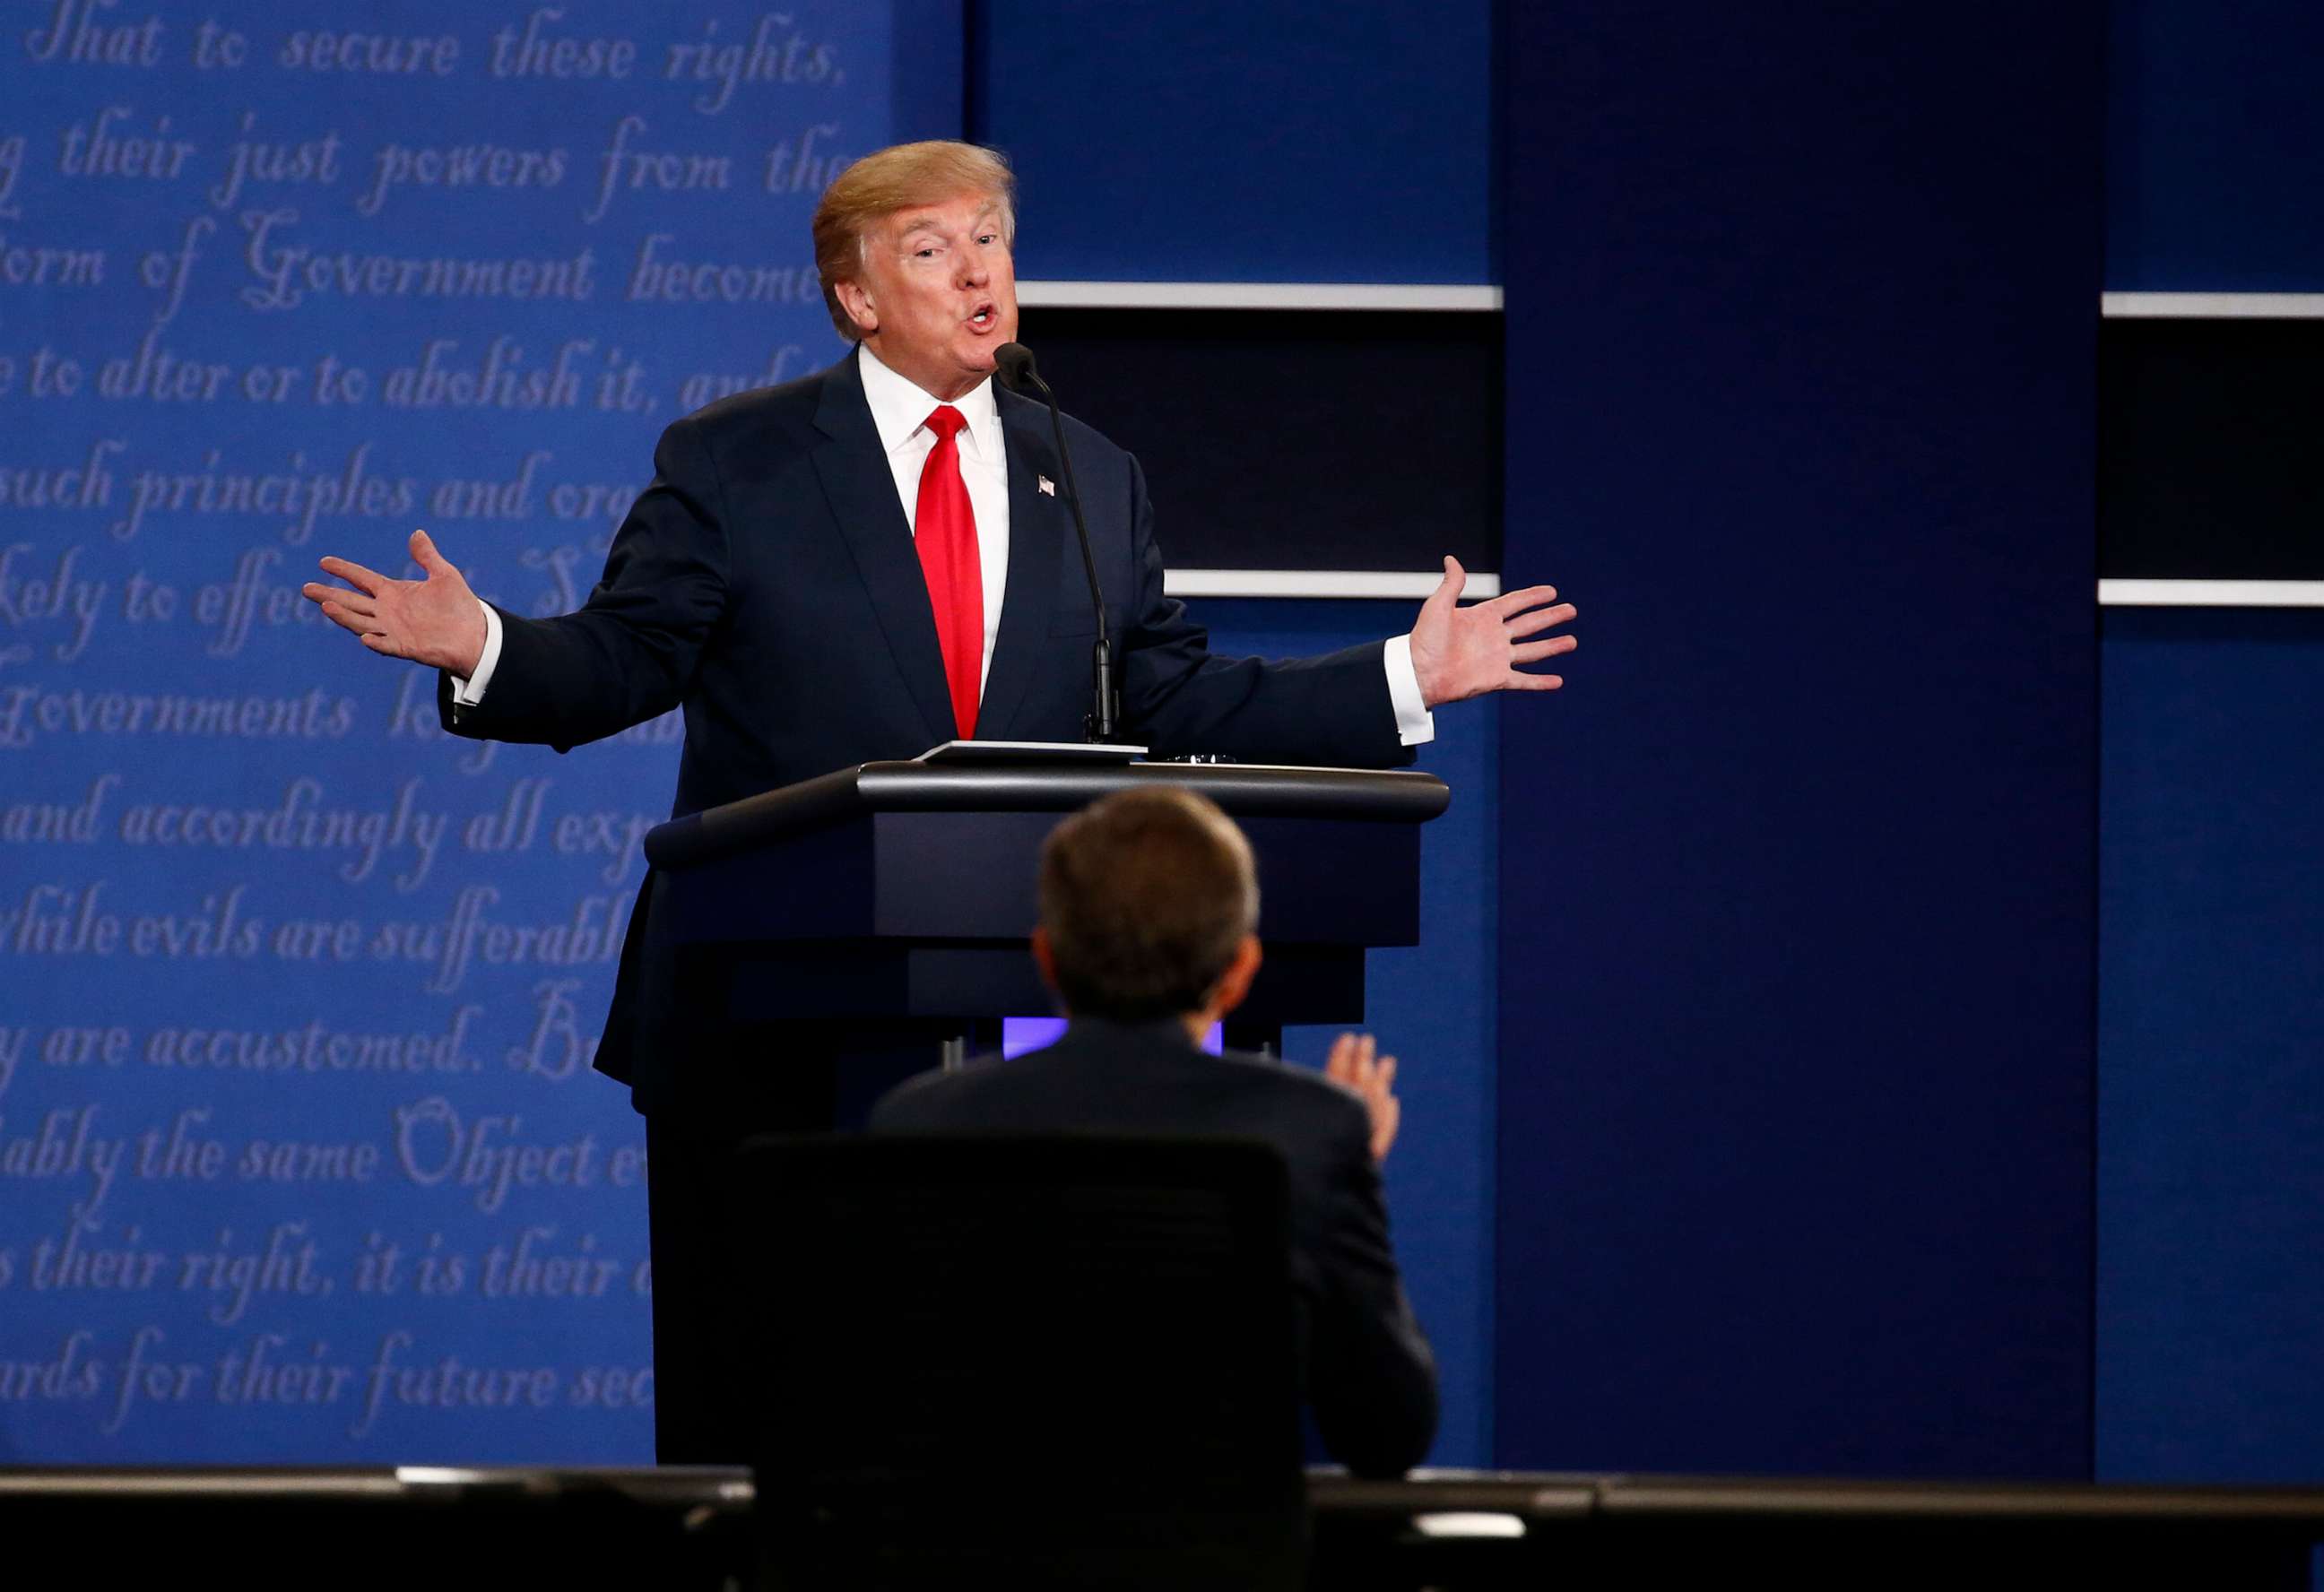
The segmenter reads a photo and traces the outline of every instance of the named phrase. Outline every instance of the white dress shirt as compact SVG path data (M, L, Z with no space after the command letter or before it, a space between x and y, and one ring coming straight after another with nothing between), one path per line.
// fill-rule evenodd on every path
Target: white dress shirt
M1005 444L990 377L952 404L967 421L958 438L960 466L976 522L983 595L984 631L980 690L997 641L1007 575L1010 517ZM916 533L919 478L936 439L925 422L940 401L882 363L868 347L860 347L859 369L865 396L907 519ZM1434 731L1410 659L1408 634L1389 640L1384 656L1388 685L1401 744L1411 746L1433 741ZM471 678L452 677L454 708L481 704L502 651L503 625L490 604L482 604L488 634L477 667Z

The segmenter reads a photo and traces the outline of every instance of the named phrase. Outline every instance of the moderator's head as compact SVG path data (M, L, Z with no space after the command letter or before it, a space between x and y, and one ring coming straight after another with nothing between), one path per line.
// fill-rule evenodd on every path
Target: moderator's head
M1014 179L1004 158L988 148L954 141L927 141L892 146L854 161L825 190L811 224L815 251L826 308L842 337L871 344L896 369L927 361L944 368L964 357L991 368L990 352L1017 335L1013 268Z
M1048 837L1040 857L1039 903L1052 978L1070 1016L1146 1023L1199 1012L1207 1005L1257 925L1259 893L1252 852L1243 833L1213 802L1183 788L1153 786L1113 793L1063 823Z

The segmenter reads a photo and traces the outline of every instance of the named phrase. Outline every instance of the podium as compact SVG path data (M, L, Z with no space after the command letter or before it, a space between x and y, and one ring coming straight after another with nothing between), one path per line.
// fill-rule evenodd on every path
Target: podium
M866 763L667 823L648 833L644 851L657 870L655 931L702 1013L720 1026L810 1021L980 1043L997 1019L1053 1009L1026 947L1036 919L1037 853L1060 817L1113 790L1161 782L1200 791L1238 821L1258 858L1266 962L1228 1036L1236 1048L1277 1048L1286 1024L1362 1022L1366 951L1418 943L1419 826L1444 811L1451 792L1439 778L1414 771L1171 763L969 765L896 761Z
M666 1100L647 1111L659 1452L663 1462L733 1462L752 1451L746 1407L733 1394L751 1378L733 1266L758 1241L724 1174L736 1146L752 1134L857 1127L889 1087L945 1059L999 1046L999 1019L1054 1010L1029 954L1040 844L1063 816L1112 791L1150 783L1176 784L1208 795L1244 827L1258 860L1266 962L1227 1039L1237 1049L1278 1049L1285 1024L1360 1022L1368 949L1418 943L1419 827L1447 806L1448 787L1427 774L1328 768L1066 760L1049 763L870 762L660 824L645 840L654 875L639 961L641 1000L670 1068Z

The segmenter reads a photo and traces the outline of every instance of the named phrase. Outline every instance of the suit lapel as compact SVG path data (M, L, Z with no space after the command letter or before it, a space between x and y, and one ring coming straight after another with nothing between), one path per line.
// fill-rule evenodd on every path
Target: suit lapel
M821 485L862 579L904 683L928 731L929 746L954 738L955 725L927 588L914 547L910 523L898 498L895 482L863 394L856 357L853 355L827 372L815 424L829 441L814 455Z
M1009 489L1009 563L1000 629L980 707L978 725L980 738L1005 740L1034 672L1057 657L1047 640L1064 567L1062 560L1071 536L1059 466L1056 463L1046 407L996 384L995 394L1004 433ZM1038 482L1046 476L1056 492L1041 492Z

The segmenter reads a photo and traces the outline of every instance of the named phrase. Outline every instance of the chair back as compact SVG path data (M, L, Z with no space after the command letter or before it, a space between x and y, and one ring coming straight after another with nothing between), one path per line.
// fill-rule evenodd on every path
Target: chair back
M739 1152L737 1195L761 1215L742 1270L752 1291L744 1362L757 1366L759 1507L770 1586L1298 1587L1304 1569L1305 1523L1286 1172L1278 1151L1258 1140L981 1135L760 1137Z

